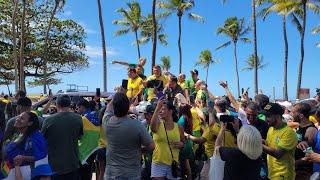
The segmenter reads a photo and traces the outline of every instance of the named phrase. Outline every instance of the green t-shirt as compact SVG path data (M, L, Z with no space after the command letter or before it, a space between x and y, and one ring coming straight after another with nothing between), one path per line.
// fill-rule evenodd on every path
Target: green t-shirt
M189 95L190 95L194 94L195 90L195 86L196 80L195 82L192 78L186 81L186 89L190 90L189 91Z
M72 172L78 169L80 160L79 161L78 141L83 134L83 127L82 120L81 116L75 113L71 112L61 112L48 117L43 123L42 129L41 131L46 139L48 144L48 152L49 162L54 172L60 175Z

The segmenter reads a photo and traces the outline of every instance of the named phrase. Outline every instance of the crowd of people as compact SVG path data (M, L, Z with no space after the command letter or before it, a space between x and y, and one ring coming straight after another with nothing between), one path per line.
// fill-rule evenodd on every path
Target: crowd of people
M223 161L223 179L241 180L280 179L293 180L320 179L320 134L318 123L320 119L320 90L315 98L296 102L280 101L271 103L267 95L259 94L250 99L248 91L244 91L241 97L234 97L229 89L229 85L222 80L215 86L225 89L226 94L222 96L215 96L208 89L208 85L198 78L199 72L195 69L190 71L191 77L187 81L185 73L176 76L168 72L162 72L161 67L157 65L153 67L152 76L145 77L143 67L146 59L140 59L136 65L118 61L112 62L128 66L128 79L115 89L115 94L102 104L98 95L91 99L82 99L74 103L68 95L60 94L55 101L49 96L49 101L41 110L32 108L32 102L23 91L17 92L14 98L4 97L0 104L1 172L0 179L18 179L91 180L94 171L97 179L119 180L162 179L213 179L211 171L219 167L212 166L213 156Z

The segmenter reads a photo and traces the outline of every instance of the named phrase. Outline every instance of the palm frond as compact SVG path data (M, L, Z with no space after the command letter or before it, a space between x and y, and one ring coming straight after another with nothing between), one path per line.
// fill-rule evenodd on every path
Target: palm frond
M312 29L312 34L316 34L320 33L320 27L316 27Z
M148 37L143 37L139 39L138 42L138 43L143 45L144 44L148 43L150 40L150 38ZM133 43L136 44L136 42Z
M233 42L231 41L229 41L216 48L216 50L220 50L218 49L224 48L228 46Z
M130 26L130 23L128 21L124 20L114 20L112 23L116 25L126 26Z
M247 27L241 32L240 32L239 36L242 36L248 34L251 30L251 28L249 26Z
M201 16L197 14L193 13L189 13L188 16L190 19L195 20L199 22L204 23L204 18Z
M166 11L168 12L164 12L157 14L156 15L156 19L166 18L170 16L172 13L173 12Z
M244 37L245 38L240 38L241 41L245 43L250 43L252 41L248 38Z
M181 6L182 11L187 11L193 8L194 7L194 3L190 2L185 2L187 3L182 3Z
M162 56L164 57L160 57L162 58L160 59L162 63L162 65L161 65L163 69L168 70L171 68L171 60L169 56Z
M118 30L115 32L115 36L119 36L127 34L130 30L129 28L125 28L127 29L122 29Z
M162 45L167 46L168 45L167 38L168 36L165 34L159 34L158 37L159 40Z
M306 5L308 9L312 10L315 14L319 14L320 12L320 7L316 4L311 2L307 2Z
M299 20L297 16L295 14L291 14L290 17L291 17L291 21L295 26L300 34L301 35L303 31L303 29L302 25Z
M156 6L161 9L175 10L175 6L172 4L167 3L163 2L158 2Z

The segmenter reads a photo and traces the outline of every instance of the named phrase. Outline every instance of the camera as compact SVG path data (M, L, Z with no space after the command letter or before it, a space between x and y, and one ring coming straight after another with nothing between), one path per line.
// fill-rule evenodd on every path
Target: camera
M159 80L151 80L147 82L147 88L153 88L157 90L157 91L161 91L165 88L164 87L163 81Z
M224 123L229 123L234 121L234 117L229 115L221 115L220 117L220 121Z

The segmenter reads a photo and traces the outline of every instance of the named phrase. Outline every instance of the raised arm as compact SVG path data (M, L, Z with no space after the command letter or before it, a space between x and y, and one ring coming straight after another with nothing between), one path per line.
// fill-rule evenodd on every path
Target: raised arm
M112 64L118 64L126 66L129 66L129 63L124 61L112 61Z
M234 97L230 91L227 83L222 81L219 82L220 86L222 86L225 90L227 95L230 100L231 103L238 113L239 108L240 108L238 103L236 101Z
M158 131L160 122L158 120L158 116L161 109L165 102L165 99L163 98L159 100L157 104L156 108L154 112L151 120L150 127L152 132L155 133Z

